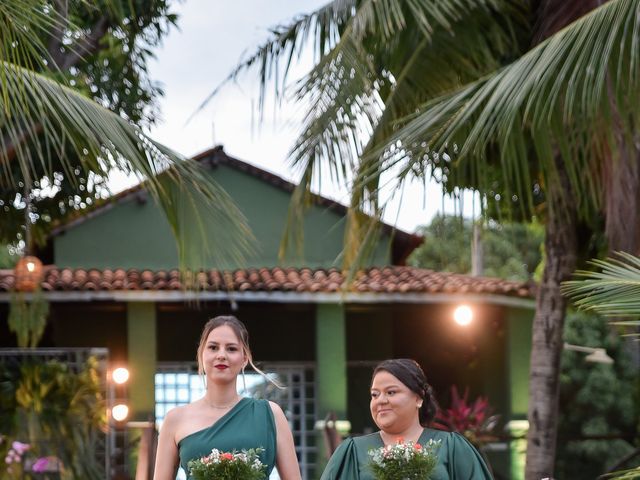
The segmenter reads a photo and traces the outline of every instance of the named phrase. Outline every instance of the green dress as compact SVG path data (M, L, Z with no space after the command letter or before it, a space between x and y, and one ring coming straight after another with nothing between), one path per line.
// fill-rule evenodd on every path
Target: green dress
M438 465L429 480L491 480L492 476L480 455L472 445L460 434L425 428L418 442L425 445L430 439L441 441L438 451ZM332 456L322 475L321 480L374 480L369 466L370 460L369 450L379 448L384 445L379 432L374 434L346 439L337 449Z
M254 449L262 446L264 450L260 456L261 461L268 466L267 478L275 466L277 433L272 410L267 400L259 400L248 398L242 398L232 409L210 426L188 435L179 441L178 445L180 461L180 465L187 473L187 478L191 478L187 465L190 460L208 455L213 448L226 452Z

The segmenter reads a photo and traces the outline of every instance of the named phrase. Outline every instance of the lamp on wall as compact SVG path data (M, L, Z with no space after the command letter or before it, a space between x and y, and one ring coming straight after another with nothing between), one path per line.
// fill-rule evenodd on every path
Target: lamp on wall
M14 270L15 285L15 290L19 292L33 292L39 287L44 275L43 264L36 256L28 255L20 258L16 264Z
M594 363L613 364L614 360L607 354L604 348L593 347L589 347L574 345L564 342L564 350L575 351L588 354L585 358L586 361Z

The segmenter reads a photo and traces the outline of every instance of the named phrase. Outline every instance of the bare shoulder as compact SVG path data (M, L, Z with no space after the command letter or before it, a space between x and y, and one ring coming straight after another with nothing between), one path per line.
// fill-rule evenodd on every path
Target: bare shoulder
M288 421L281 407L276 403L272 401L268 401L273 414L276 425L280 425L287 424L288 426Z
M162 424L162 428L166 428L169 430L175 431L178 426L182 424L192 416L197 413L198 407L195 403L191 403L186 405L177 406L168 411L165 416Z
M269 405L273 413L276 418L280 417L284 417L284 413L281 407L276 403L272 401L269 401Z
M174 428L184 417L187 412L189 405L184 405L175 407L168 411L165 416L162 423L162 428Z

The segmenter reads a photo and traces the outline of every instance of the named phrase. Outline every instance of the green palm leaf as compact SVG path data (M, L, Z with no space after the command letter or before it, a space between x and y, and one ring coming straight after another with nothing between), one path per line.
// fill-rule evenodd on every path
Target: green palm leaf
M394 0L366 1L335 1L313 13L299 18L289 25L277 27L273 38L234 70L225 82L236 78L242 71L259 64L262 100L270 78L275 85L276 97L283 94L291 63L310 42L315 46L317 65L296 87L295 97L311 106L303 120L302 133L290 153L292 165L303 173L300 188L309 189L315 179L330 175L337 183L353 185L352 209L361 210L377 218L383 213L377 204L380 171L385 168L382 155L367 156L377 145L387 145L398 120L414 112L415 105L441 94L497 67L505 56L514 55L520 48L516 32L528 22L521 2L476 0L450 1L416 0L409 2ZM300 227L305 204L291 204L288 227L284 238L289 240ZM360 247L349 242L363 238L359 233L347 233L347 250L355 253L344 256L347 264ZM354 226L355 230L371 230L370 226ZM362 215L352 212L350 224ZM201 107L220 90L218 86ZM280 74L278 69L282 60L286 63Z
M34 70L46 64L47 52L32 31L48 31L61 25L53 10L47 9L45 3L32 0L25 2L1 2L0 7L0 26L6 34L0 43L0 164L0 187L14 188L40 179L36 172L40 171L52 177L52 164L61 163L66 182L76 182L75 166L78 159L83 170L105 179L114 169L136 175L145 185L163 210L176 236L181 266L187 268L202 268L205 255L221 266L229 262L239 262L250 249L252 238L244 218L228 196L197 163L188 160L151 139L136 125L50 77ZM198 230L186 232L186 213L197 222ZM216 225L215 232L205 229L201 213L207 211L207 223Z
M576 306L588 310L592 310L603 315L619 317L624 316L639 317L640 313L640 258L624 252L618 252L617 257L604 260L594 260L590 263L599 271L576 271L576 276L582 279L565 282L562 287L563 293L572 298ZM635 321L613 323L632 325L640 323Z
M533 207L530 192L525 189L535 181L527 175L532 157L538 160L541 174L546 180L555 179L555 159L558 152L569 161L564 162L578 198L591 200L580 205L584 211L601 201L597 163L607 149L615 151L616 144L609 128L614 119L608 93L611 88L618 115L627 134L633 131L638 99L640 20L638 15L640 4L637 0L612 0L578 20L546 40L514 62L458 90L423 104L415 115L407 118L403 127L393 138L411 152L397 162L417 165L433 162L431 152L448 153L453 159L451 166L452 183L463 183L470 178L485 179L497 161L502 174L502 183L508 194L529 199L529 207ZM526 147L532 139L535 152ZM488 185L480 185L485 192Z
M226 193L196 163L189 161L146 136L138 127L76 92L44 76L4 61L1 67L7 81L5 85L11 99L21 96L23 103L0 102L0 130L6 132L0 141L0 164L3 168L0 183L15 184L21 180L11 176L10 162L20 162L22 178L33 178L33 164L42 161L44 168L56 156L65 164L65 150L72 147L84 168L105 177L114 169L136 174L143 181L164 210L178 240L178 246L184 266L201 267L195 257L185 250L188 244L187 233L198 234L184 231L185 226L180 220L185 208L202 211L207 206L207 221L219 226L220 235L190 241L193 249L199 243L207 250L196 255L200 260L204 254L210 254L221 264L230 257L239 260L248 250L251 237L243 217ZM69 163L66 173L71 180L74 176Z

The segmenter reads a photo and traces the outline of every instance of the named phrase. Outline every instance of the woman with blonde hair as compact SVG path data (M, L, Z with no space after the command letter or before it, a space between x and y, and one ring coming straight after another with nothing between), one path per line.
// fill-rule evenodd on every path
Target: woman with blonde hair
M197 353L199 371L206 379L206 391L204 397L187 405L177 407L169 411L163 422L158 441L154 480L174 480L179 464L189 475L188 462L209 454L213 448L228 452L261 448L260 460L267 466L267 476L276 465L281 480L299 480L301 476L295 452L292 434L285 416L280 407L273 402L241 397L237 392L237 377L248 364L261 373L253 364L246 327L234 316L218 316L208 321L203 330Z

